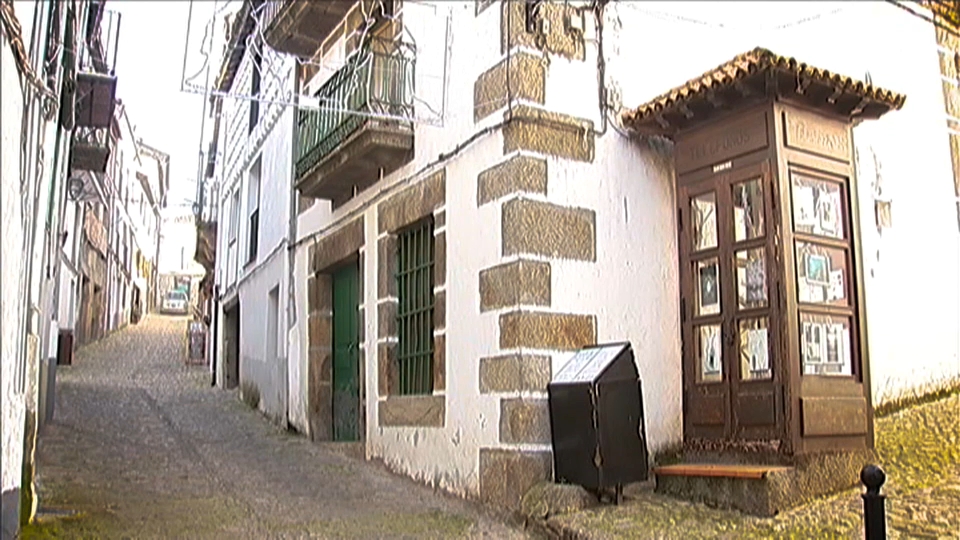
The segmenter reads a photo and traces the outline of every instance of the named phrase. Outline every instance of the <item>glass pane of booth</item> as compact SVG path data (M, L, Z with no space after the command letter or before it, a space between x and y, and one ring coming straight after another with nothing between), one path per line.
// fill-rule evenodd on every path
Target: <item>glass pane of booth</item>
M717 247L717 205L715 192L708 192L692 198L690 211L693 234L693 252Z
M698 382L722 382L722 365L721 328L720 324L695 326L697 346L696 352L698 369Z
M694 265L696 308L695 314L699 316L720 314L719 258L714 257L704 260L696 261Z
M734 238L736 242L762 237L764 233L764 219L763 196L761 178L732 185L733 204Z
M800 340L803 375L848 376L853 375L850 329L850 319L846 317L806 313L800 312Z
M832 238L844 238L842 201L841 194L841 184L791 173L792 187L792 199L794 231Z
M770 363L768 333L768 323L766 317L745 319L739 320L739 342L740 374L741 380L747 381L754 380L766 380L772 378L772 371Z
M745 309L766 307L768 299L767 283L765 269L765 251L763 247L737 251L734 257L734 267L736 267L738 308Z
M845 306L849 305L847 259L845 251L841 249L817 245L805 242L797 242L796 257L798 279L797 284L798 301L804 303L835 305Z

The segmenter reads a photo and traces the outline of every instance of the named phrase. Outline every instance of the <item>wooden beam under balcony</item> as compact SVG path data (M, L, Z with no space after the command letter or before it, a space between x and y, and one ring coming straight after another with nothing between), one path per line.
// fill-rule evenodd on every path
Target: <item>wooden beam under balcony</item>
M414 147L413 126L371 119L365 121L337 147L323 157L311 168L298 175L296 187L304 196L330 200L336 205L352 197L354 190L361 191L385 176L393 172L412 159Z
M295 55L302 58L310 58L319 50L321 45L343 19L356 1L350 0L280 0L265 3L262 17L265 41L275 50Z

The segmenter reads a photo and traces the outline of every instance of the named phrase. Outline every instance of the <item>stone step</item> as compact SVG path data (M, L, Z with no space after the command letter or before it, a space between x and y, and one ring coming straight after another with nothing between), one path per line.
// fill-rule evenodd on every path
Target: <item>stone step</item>
M866 464L876 462L876 455L870 450L839 452L826 452L789 456L776 453L688 450L665 457L660 466L654 469L656 492L717 507L739 510L752 515L770 516L813 500L857 486L861 468Z
M759 516L772 516L793 505L789 497L792 493L791 486L794 480L794 468L776 465L714 463L679 463L655 468L656 492L721 508L732 509Z

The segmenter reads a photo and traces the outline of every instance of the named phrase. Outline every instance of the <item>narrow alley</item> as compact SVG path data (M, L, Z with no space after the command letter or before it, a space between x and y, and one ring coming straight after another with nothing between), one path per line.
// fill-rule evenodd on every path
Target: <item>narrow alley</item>
M207 367L188 367L183 363L185 318L153 316L80 351L72 366L59 367L56 419L46 426L39 448L40 528L68 537L133 538L522 538L524 534L511 530L467 502L448 497L387 472L381 465L350 458L277 428L241 402L235 394L210 387Z

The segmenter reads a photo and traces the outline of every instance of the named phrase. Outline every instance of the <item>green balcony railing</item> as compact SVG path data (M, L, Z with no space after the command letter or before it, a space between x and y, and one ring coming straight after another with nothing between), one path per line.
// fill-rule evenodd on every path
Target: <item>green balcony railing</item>
M379 44L365 47L352 55L343 67L331 76L315 95L319 99L321 110L298 110L298 118L296 176L300 178L337 147L366 122L372 119L409 124L414 112L413 102L415 58L412 48L406 45L390 44L388 48Z

